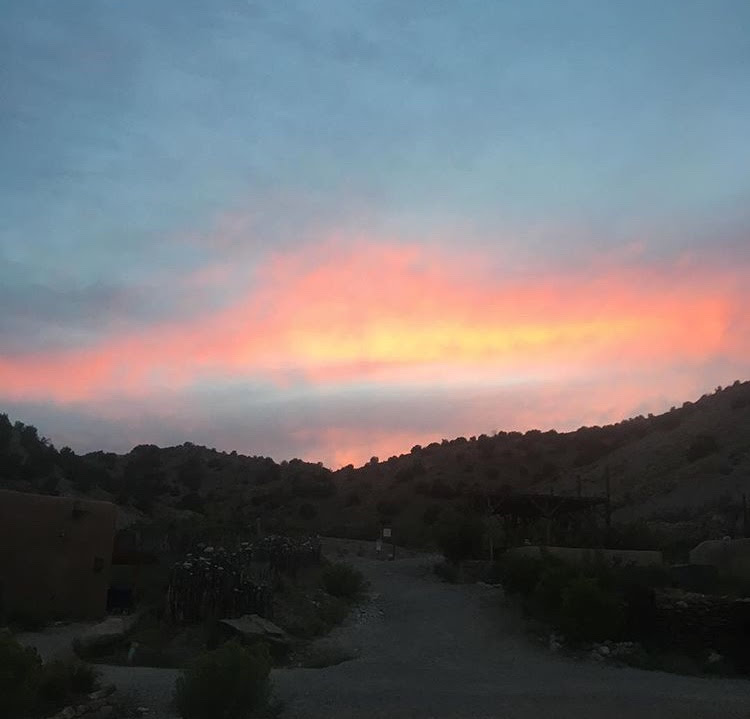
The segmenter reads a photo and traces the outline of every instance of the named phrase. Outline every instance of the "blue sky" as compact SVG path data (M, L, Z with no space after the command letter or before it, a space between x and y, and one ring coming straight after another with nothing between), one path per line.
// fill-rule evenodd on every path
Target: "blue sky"
M173 386L169 380L129 403L128 416L110 415L117 387L69 397L26 392L18 381L23 364L48 362L40 377L56 373L54 353L96 347L124 335L159 333L159 327L210 319L254 290L274 257L292 257L336 240L337 253L363 246L415 247L463 262L468 254L494 270L498 284L510 277L590 276L591 266L655 268L681 287L696 280L690 273L675 280L674 268L692 262L693 272L716 272L715 284L741 284L748 267L748 201L750 194L750 6L745 2L300 2L70 1L7 3L0 33L0 297L6 310L0 324L0 355L10 367L0 378L0 402L51 435L73 443L95 426L95 441L120 449L121 423L143 428L168 396L194 409L193 440L223 441L217 427L247 420L259 410L251 396L229 412L220 399L227 386L262 386L277 408L294 406L290 390L255 372L221 367ZM393 380L347 375L346 381L305 382L308 402L332 428L348 423L341 396L388 403ZM672 395L713 384L720 374L747 370L729 341L680 374L663 367L664 377L682 376ZM315 439L304 445L286 425L246 443L243 449L283 456L316 451ZM458 426L429 423L430 403L413 398L398 436L469 432ZM645 382L622 412L646 402L663 376L639 364ZM309 366L287 341L283 366ZM583 406L567 422L583 424L599 410ZM515 381L500 362L496 372L504 388ZM362 431L389 435L391 419ZM331 447L321 439L321 457L334 462ZM472 405L464 398L461 420L472 419ZM505 410L497 421L519 422L521 417ZM437 378L431 392L442 394L447 386ZM487 410L472 424L492 421ZM675 346L674 362L687 361ZM170 437L183 431L176 419Z

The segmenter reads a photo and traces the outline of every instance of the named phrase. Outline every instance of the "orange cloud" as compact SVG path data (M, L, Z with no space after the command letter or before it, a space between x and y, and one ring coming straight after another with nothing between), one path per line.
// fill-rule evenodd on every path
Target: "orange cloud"
M746 356L750 344L742 321L747 271L677 263L671 267L583 267L573 274L548 272L520 278L492 267L468 253L453 254L425 246L363 241L353 244L331 241L270 257L254 271L247 290L225 308L131 334L105 336L95 345L72 350L0 357L0 396L18 400L86 401L116 395L144 396L214 380L243 379L283 384L295 381L333 383L360 381L505 381L529 374L550 379L596 372L605 366L656 365L705 361L726 355ZM226 268L212 269L195 277L200 284L228 281Z

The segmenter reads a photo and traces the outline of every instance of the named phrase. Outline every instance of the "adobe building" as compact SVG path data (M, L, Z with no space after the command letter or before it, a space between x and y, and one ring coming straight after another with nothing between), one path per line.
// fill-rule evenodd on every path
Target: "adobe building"
M0 490L0 616L10 617L19 614L45 620L98 618L105 614L107 602L116 520L116 507L113 503Z

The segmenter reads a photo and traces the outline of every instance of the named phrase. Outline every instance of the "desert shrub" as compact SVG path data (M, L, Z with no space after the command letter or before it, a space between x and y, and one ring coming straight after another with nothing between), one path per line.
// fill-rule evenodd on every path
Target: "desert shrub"
M296 496L306 499L325 499L334 495L337 490L335 483L329 477L296 477L292 484L292 491Z
M439 562L434 565L433 570L436 575L445 582L452 583L458 583L460 571L457 565L449 562Z
M501 581L506 592L510 594L518 594L524 597L529 597L534 590L544 568L543 562L539 558L507 556L502 558L498 564Z
M386 518L396 516L400 511L400 506L398 502L390 500L382 500L377 503L376 508L379 515Z
M34 706L38 682L41 671L41 660L36 651L28 647L22 647L8 632L0 632L0 716L10 719L27 715Z
M322 575L322 579L323 585L327 593L335 597L346 598L354 598L364 590L365 582L363 575L357 569L346 563L335 563L326 568Z
M271 658L266 644L256 644L246 649L233 641L201 656L182 672L176 683L175 704L182 719L247 719L265 708L270 698L270 680Z
M196 492L189 492L181 498L177 505L178 508L200 513L204 512L205 507L205 503L202 497Z
M561 562L559 563L547 563L541 572L531 595L530 601L534 612L541 618L554 623L559 622L562 612L564 592L577 574L575 568Z
M309 503L305 503L300 506L298 513L300 518L307 521L311 520L317 517L318 512L315 506Z
M99 677L96 671L91 667L85 664L78 662L74 662L69 665L70 687L72 692L76 694L86 694L92 692L97 686Z
M340 597L332 597L327 601L322 601L318 607L318 614L323 624L323 632L337 625L342 623L347 616L349 611L347 604Z
M603 587L595 579L588 577L576 577L563 589L561 608L560 627L571 640L594 641L608 639L619 639L622 631L624 614L622 601L616 593Z
M345 504L347 507L360 505L362 501L360 495L355 492L351 492L346 498Z
M56 660L44 664L39 675L37 691L39 703L51 709L56 709L75 701L76 696L89 693L94 690L97 684L97 674L91 667L79 662L71 662Z
M694 462L719 450L719 446L716 438L712 435L702 434L693 438L686 452L686 456L689 462Z
M429 526L433 525L437 520L441 513L441 509L439 505L434 504L429 506L424 510L422 518L424 523Z
M437 542L442 553L448 561L456 562L475 557L480 557L482 553L486 528L479 518L472 516L464 516L448 522L441 526L437 534Z

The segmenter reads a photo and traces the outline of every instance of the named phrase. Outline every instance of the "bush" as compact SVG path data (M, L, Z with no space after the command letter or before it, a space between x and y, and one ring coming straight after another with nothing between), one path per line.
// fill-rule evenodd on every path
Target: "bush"
M550 564L543 569L531 595L531 603L533 610L540 618L553 623L558 623L562 615L564 591L576 576L576 569L560 562L559 564Z
M257 644L245 649L236 642L230 642L201 656L183 672L176 682L175 701L178 712L183 719L247 719L267 707L270 697L270 678L271 660L267 645Z
M422 518L424 524L430 526L434 525L441 513L441 509L439 505L430 505L424 510Z
M689 462L694 462L700 459L718 451L719 447L717 440L714 436L705 434L694 437L689 446L686 452L686 456Z
M76 696L89 693L94 690L97 684L97 674L90 666L77 662L67 662L60 660L56 660L43 665L40 675L38 686L38 698L41 703L53 710L74 702Z
M563 589L562 598L560 624L567 637L575 641L598 641L608 639L619 639L622 631L624 614L622 602L617 594L604 588L594 579L586 577L576 577Z
M0 716L9 719L27 715L34 706L37 687L41 670L41 659L36 651L28 647L22 647L8 632L0 632Z
M364 590L365 582L363 575L356 569L349 564L341 563L336 563L326 568L323 573L322 578L323 584L327 593L336 597L353 599Z
M519 594L525 598L529 597L534 590L544 568L543 562L539 559L524 557L504 557L499 561L501 582L505 591L511 594Z
M474 557L480 557L483 550L485 531L484 525L479 518L471 516L465 516L443 526L438 533L437 539L439 548L448 561L457 562Z
M353 506L357 506L361 504L361 497L356 492L352 492L347 496L345 504L348 507Z
M381 517L388 518L393 517L399 514L401 508L398 502L387 500L382 500L377 503L376 508L378 513Z
M317 517L318 512L315 506L309 503L305 503L300 506L298 513L300 518L306 521L311 520Z

